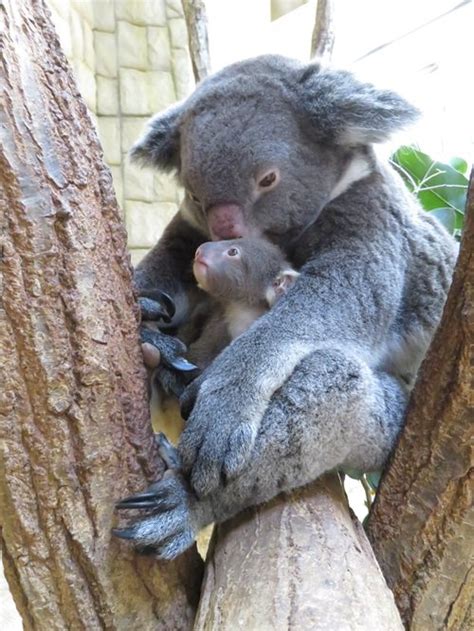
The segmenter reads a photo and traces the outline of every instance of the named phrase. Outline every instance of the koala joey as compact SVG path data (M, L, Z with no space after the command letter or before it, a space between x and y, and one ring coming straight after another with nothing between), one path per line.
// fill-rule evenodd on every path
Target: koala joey
M157 368L152 379L154 390L152 397L152 421L154 428L165 428L175 437L177 428L171 429L167 417L176 415L166 395L180 396L186 384L211 363L221 350L250 327L252 323L276 303L294 283L299 275L286 260L280 248L263 238L244 238L240 239L203 243L196 251L193 263L193 273L198 285L210 298L203 309L199 304L187 323L177 329L177 337L189 346L184 358L197 368L191 371L176 371L165 366Z
M414 372L437 326L447 294L457 251L454 240L435 219L423 211L393 169L377 156L373 146L416 119L418 111L395 93L358 81L351 73L270 54L236 63L203 80L187 99L153 118L145 134L132 149L132 158L144 165L174 173L187 192L180 210L135 273L135 281L141 293L154 291L159 298L142 305L145 317L163 311L171 327L181 327L204 296L192 277L193 255L202 242L261 236L278 246L301 274L291 290L221 352L186 389L179 400L187 423L177 446L184 474L156 483L150 491L119 502L120 509L139 506L154 509L115 534L141 545L154 546L159 557L172 558L191 545L202 525L225 520L245 508L312 481L326 471L341 467L368 471L382 468L402 428L408 394L404 376ZM156 330L146 339L157 347L166 361L180 360L177 341L171 354L167 349L172 337ZM171 312L159 295L164 291L172 302Z

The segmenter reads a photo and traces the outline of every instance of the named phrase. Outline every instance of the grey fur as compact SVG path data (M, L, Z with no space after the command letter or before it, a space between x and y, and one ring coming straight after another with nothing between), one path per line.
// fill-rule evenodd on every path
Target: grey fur
M178 168L180 181L201 201L197 204L187 195L183 208L165 236L136 271L139 284L159 287L174 296L188 294L183 268L184 241L208 240L207 211L217 204L232 203L241 206L246 227L280 245L302 275L282 300L220 354L184 394L183 405L190 414L178 448L186 471L190 474L192 492L184 478L176 478L168 492L174 508L137 521L129 533L136 542L156 545L162 557L171 558L188 546L202 525L229 518L246 506L269 499L281 491L303 485L330 469L343 466L370 471L382 467L402 426L408 391L403 377L418 364L439 321L456 257L456 245L444 228L422 211L393 170L377 161L371 145L415 118L416 111L396 95L358 82L349 74L268 55L233 65L201 83L193 95L170 115L156 118L150 131L133 152L164 168ZM256 195L255 181L259 170L277 166L282 178L275 190ZM390 360L396 346L397 362Z

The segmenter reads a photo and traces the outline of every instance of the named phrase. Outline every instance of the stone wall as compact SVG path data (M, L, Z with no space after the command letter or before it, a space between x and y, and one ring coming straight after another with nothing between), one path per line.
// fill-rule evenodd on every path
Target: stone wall
M155 242L177 209L179 202L180 192L171 177L133 166L128 161L127 152L138 137L150 116L189 94L193 87L192 72L187 45L187 33L180 0L47 0L64 51L74 69L80 89L98 129L106 161L111 169L119 203L123 210L128 232L132 260L135 264Z

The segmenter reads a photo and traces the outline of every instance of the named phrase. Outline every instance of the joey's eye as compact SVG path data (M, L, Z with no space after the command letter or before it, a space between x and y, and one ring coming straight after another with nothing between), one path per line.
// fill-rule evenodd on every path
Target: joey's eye
M238 256L239 252L238 248L234 247L230 247L227 252L228 256L229 256L233 257Z
M198 205L201 203L199 198L191 192L188 189L187 193L189 197L192 201Z
M259 188L266 189L273 188L278 182L278 177L279 175L277 170L273 170L266 173L258 182Z

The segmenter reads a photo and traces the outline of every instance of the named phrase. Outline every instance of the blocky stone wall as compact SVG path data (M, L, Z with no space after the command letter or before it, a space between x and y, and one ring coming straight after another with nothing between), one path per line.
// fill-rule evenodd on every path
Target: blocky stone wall
M193 87L192 72L187 44L187 33L180 0L47 0L64 51L74 68L80 89L98 129L106 161L111 169L119 203L123 210L129 236L129 246L134 264L153 245L177 209L181 193L171 177L133 166L128 161L127 152L140 134L150 116L189 94Z

